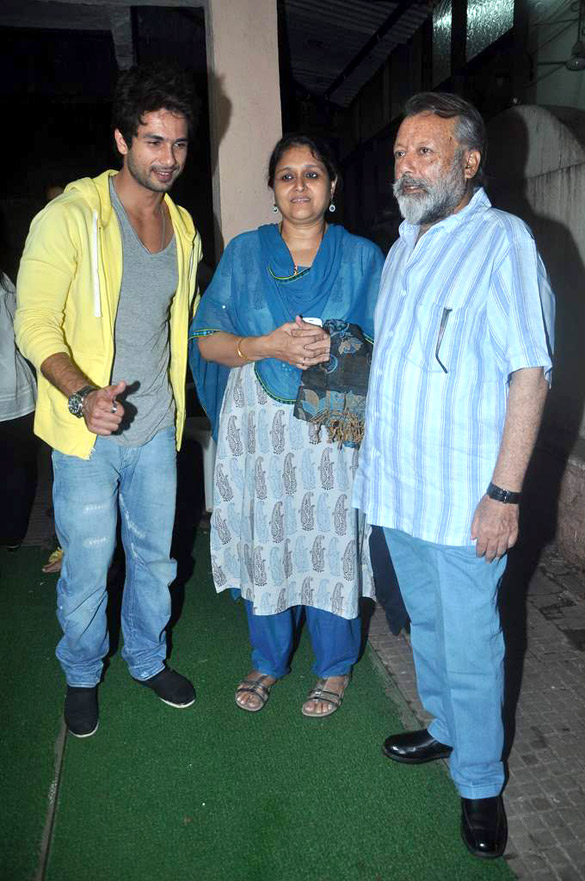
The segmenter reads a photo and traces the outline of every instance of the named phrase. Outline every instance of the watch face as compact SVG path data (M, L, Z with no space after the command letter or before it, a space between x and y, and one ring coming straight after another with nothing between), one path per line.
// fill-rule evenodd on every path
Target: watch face
M68 408L71 414L77 417L81 417L83 413L83 398L77 393L70 396L68 400Z
M91 392L96 390L96 386L88 385L71 395L68 399L68 410L74 415L80 419L83 415L83 406L85 398Z

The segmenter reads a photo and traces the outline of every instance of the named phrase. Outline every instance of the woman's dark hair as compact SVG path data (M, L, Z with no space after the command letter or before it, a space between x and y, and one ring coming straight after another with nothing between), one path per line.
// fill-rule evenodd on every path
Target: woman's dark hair
M166 64L136 65L122 73L118 81L114 95L112 113L112 130L119 129L129 148L146 113L164 109L178 115L185 117L190 131L195 126L199 103L195 95L190 77L186 72Z
M478 110L468 101L457 95L441 92L420 92L409 99L405 106L405 117L410 117L423 113L431 112L442 118L448 119L458 117L458 121L455 129L455 135L460 144L467 149L477 150L481 156L480 164L474 179L478 184L482 182L487 150L487 141L484 121Z
M267 174L268 187L273 188L276 168L284 153L289 149L295 147L307 147L313 156L324 165L331 181L337 180L339 185L339 174L336 163L331 150L325 142L300 133L291 133L282 137L275 146L270 157Z

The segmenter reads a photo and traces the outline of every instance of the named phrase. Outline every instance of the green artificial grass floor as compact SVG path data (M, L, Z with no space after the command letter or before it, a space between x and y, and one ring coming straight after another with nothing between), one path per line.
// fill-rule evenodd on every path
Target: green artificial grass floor
M3 674L0 678L0 704L2 708L2 734L0 750L0 812L3 842L0 848L0 877L5 881L22 881L34 877L55 767L55 745L61 724L63 685L60 669L54 657L54 649L61 631L55 615L55 577L43 575L41 568L47 560L47 548L24 548L13 554L0 549L0 615L4 646Z
M195 547L196 569L186 587L184 608L174 631L171 665L194 680L199 697L193 707L180 711L167 706L132 681L118 652L100 689L100 728L92 739L67 738L54 831L46 875L47 881L363 881L449 881L512 877L503 860L486 864L470 856L459 839L459 799L441 763L413 768L393 764L381 755L380 744L389 733L401 729L400 718L368 653L358 665L341 710L326 720L302 718L299 707L313 680L309 640L303 637L289 676L274 687L265 709L257 714L244 713L234 705L234 687L250 666L244 610L225 593L217 597L212 585L206 535L200 533ZM21 614L13 623L26 629L25 639L11 627L10 639L22 649L20 656L26 682L35 681L34 708L20 699L11 735L13 805L24 797L23 820L8 812L4 828L19 839L15 852L26 846L28 856L1 877L11 881L31 879L51 779L50 760L62 705L61 676L52 655L56 635L52 605L43 593L31 586L35 614ZM34 738L26 737L42 757L32 778L26 773L27 751L20 748L29 710L34 714ZM35 578L20 570L10 590L15 605Z

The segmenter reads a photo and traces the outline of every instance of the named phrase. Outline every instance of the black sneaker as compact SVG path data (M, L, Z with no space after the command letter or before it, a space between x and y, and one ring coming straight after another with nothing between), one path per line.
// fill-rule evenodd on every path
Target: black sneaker
M178 708L186 708L192 705L195 701L195 691L193 685L188 679L169 668L165 667L162 671L149 679L145 680L135 680L142 685L152 689L163 702L171 706Z
M91 688L67 686L67 690L64 711L65 722L70 733L79 738L86 738L92 736L97 730L99 723L97 693L97 686Z

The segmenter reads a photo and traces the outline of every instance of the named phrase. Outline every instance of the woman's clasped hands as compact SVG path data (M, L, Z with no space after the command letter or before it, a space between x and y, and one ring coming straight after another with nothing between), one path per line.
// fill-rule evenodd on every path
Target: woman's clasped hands
M267 337L271 350L271 356L303 370L321 363L326 363L330 356L330 337L327 331L322 328L303 321L301 316L297 315L294 322L287 322L274 330Z

